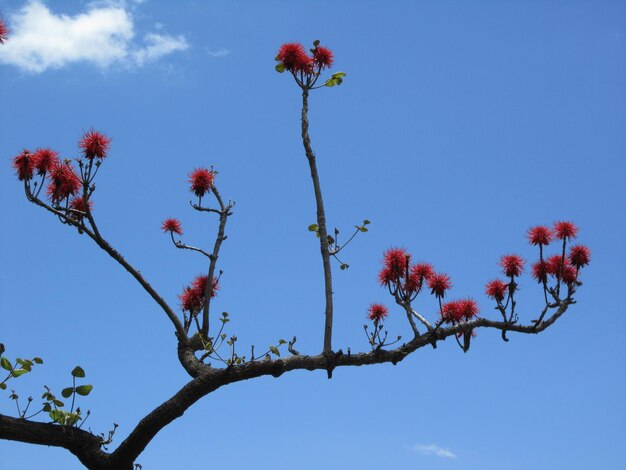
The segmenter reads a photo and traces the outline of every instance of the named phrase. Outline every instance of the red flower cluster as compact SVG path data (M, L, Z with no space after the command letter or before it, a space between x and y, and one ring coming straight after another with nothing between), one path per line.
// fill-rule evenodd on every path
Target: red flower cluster
M191 191L195 193L195 195L201 198L208 192L209 192L213 184L215 175L214 172L208 170L204 168L199 168L192 171L189 175L189 181L191 184Z
M464 320L468 321L477 315L479 310L476 301L472 299L462 299L444 303L441 308L441 315L444 322L452 324L458 323Z
M528 239L532 245L542 245L547 246L552 240L552 234L551 230L547 227L543 226L537 226L532 228L528 232Z
M538 261L532 265L532 276L540 283L547 282L547 278L553 268L545 261Z
M378 304L371 304L368 310L368 318L376 323L378 323L384 319L388 314L388 309L384 305Z
M27 181L31 179L33 175L34 165L35 167L35 161L32 154L28 150L24 149L20 154L13 158L12 166L16 171L17 176L19 181Z
M428 279L428 286L431 290L431 293L435 295L438 298L443 298L445 295L445 291L450 289L452 286L450 278L448 275L442 273L434 274Z
M570 252L568 257L571 264L578 269L579 269L589 264L591 256L591 251L585 246L581 245L577 245L570 248Z
M325 47L321 46L317 46L313 51L313 57L315 62L319 65L321 69L333 67L332 66L334 59L333 52L329 49Z
M299 43L286 43L281 46L275 59L280 62L285 70L295 73L299 72L310 73L318 72L326 68L331 68L334 60L333 52L329 49L325 47L317 45L312 49L312 56L307 54L304 47ZM317 41L313 44L320 44Z
M69 161L61 162L56 161L50 169L49 178L50 182L47 188L47 193L54 205L66 199L77 194L81 186L81 182L77 176L72 165Z
M202 275L195 278L191 285L184 288L183 292L179 296L182 310L194 314L199 312L204 305L205 299L205 295L208 283L208 275ZM215 297L219 288L217 280L213 278L211 297Z
M383 268L380 272L378 277L381 284L387 286L393 283L397 283L401 279L405 277L406 273L409 269L411 255L407 253L405 249L401 248L391 248L384 253L382 262Z
M303 46L298 43L286 43L281 46L276 57L276 60L282 63L286 70L293 72L307 71L311 68L312 60L307 54Z
M561 280L567 284L575 282L577 277L577 271L575 266L571 264L568 258L564 258L560 255L554 255L546 260L534 263L532 269L532 276L539 282L546 282L549 275L555 276L556 280ZM586 247L581 247L587 250Z
M410 296L420 291L425 281L428 281L434 274L433 268L430 264L424 263L416 264L411 266L411 256L404 248L391 248L385 252L382 263L383 267L379 273L378 278L381 285L402 290L401 292Z
M89 209L89 211L91 211L93 207L93 202L89 200L86 205L83 197L76 197L71 201L70 206L70 208L79 211L86 213L87 211L87 206Z
M178 219L170 218L169 218L162 222L162 230L165 232L177 233L179 235L183 235L182 228L180 221Z
M519 276L523 270L524 260L520 256L516 255L507 255L501 257L500 264L503 269L503 273L508 277L512 277Z
M4 44L8 38L8 33L9 31L3 19L0 16L0 44Z
M485 292L487 296L494 299L498 302L502 302L506 294L507 289L509 285L498 279L489 282L485 287Z
M560 222L555 222L553 230L553 233L556 238L563 240L575 238L578 232L578 228L571 222L567 221L562 221Z
M85 157L90 160L94 158L104 159L107 155L111 139L105 135L92 129L84 133L83 137L79 142L79 148L82 150Z
M51 169L53 165L58 164L58 153L50 149L46 148L44 149L37 149L33 155L34 161L34 166L37 170L37 175L44 175Z
M83 221L84 215L81 213L86 214L88 208L90 212L93 210L93 203L89 200L86 205L83 197L76 197L70 202L69 207L74 210L79 211L82 213L73 212L69 213L67 216L79 222Z
M55 165L59 165L59 161L56 152L50 149L37 149L34 154L25 149L20 154L13 158L12 166L16 171L17 176L20 181L24 180L28 181L32 178L35 170L37 170L37 175L44 175Z

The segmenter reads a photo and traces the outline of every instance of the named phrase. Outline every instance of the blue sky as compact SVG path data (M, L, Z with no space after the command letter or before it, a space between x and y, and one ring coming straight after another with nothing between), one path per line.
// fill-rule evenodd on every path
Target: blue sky
M180 217L188 243L210 247L217 220L189 210L188 171L214 164L221 195L237 202L219 262L224 273L214 309L230 313L229 333L237 334L241 347L261 347L296 335L300 352L319 353L322 344L323 288L317 241L306 227L316 220L310 178L299 138L299 90L290 78L274 71L274 55L282 42L320 40L335 52L336 70L348 73L343 86L316 91L311 98L311 135L318 158L329 223L345 233L366 217L372 230L356 239L344 252L351 269L335 272L335 348L368 349L362 329L368 304L381 301L392 309L386 325L392 335L409 336L408 324L375 279L384 249L399 245L453 277L452 297L474 296L485 316L496 317L482 287L499 273L499 256L513 251L532 261L537 256L523 235L530 226L572 219L580 228L579 241L591 247L593 257L573 306L557 324L537 337L513 335L506 345L495 332L480 330L468 355L448 340L436 350L422 349L399 364L336 371L332 382L321 372L299 372L227 386L205 398L159 434L137 461L147 470L179 468L368 469L620 469L626 464L626 360L624 291L626 172L626 7L622 2L598 1L240 2L159 1L93 2L0 0L0 9L15 37L0 50L0 156L0 193L7 212L1 233L0 332L9 356L42 356L46 364L13 384L19 395L40 397L43 383L58 390L68 385L70 369L80 363L95 391L79 405L93 412L85 426L98 433L120 424L114 447L144 415L173 394L187 379L177 360L173 331L164 315L124 271L90 242L26 201L10 167L10 158L26 147L50 146L68 158L76 156L80 134L92 127L112 136L111 152L97 178L94 212L104 235L174 305L183 286L206 269L203 258L175 250L159 228L164 217ZM3 465L15 470L80 468L77 460L64 450L0 441ZM519 305L524 320L536 319L542 293L530 277L523 277ZM435 318L435 299L422 295L414 306L430 318ZM0 413L14 412L7 393L0 395Z

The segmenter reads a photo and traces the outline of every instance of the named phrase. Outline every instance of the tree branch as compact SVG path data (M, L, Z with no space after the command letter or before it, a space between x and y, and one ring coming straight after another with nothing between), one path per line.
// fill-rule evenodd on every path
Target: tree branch
M392 350L377 349L371 352L345 355L342 351L333 354L323 353L315 356L299 355L271 360L254 361L217 370L206 366L196 369L199 375L185 385L173 396L144 417L115 451L109 454L100 450L101 440L90 433L74 428L7 417L0 414L0 439L8 439L36 444L64 447L76 455L90 469L130 469L132 464L158 432L185 412L190 407L201 398L225 385L268 375L276 377L293 370L326 370L330 368L388 363L396 364L415 351L427 345L433 345L449 337L483 327L529 334L536 334L551 326L567 309L574 301L569 297L559 303L556 312L541 324L521 325L482 318L444 328L433 329Z
M324 274L325 290L325 316L324 339L323 351L329 354L332 350L333 299L332 280L332 276L325 213L318 172L314 153L311 146L308 130L309 126L308 115L308 87L303 85L302 98L301 127L302 131L302 139L305 152L309 165L314 188L317 212L317 222L319 230L321 257L322 256Z

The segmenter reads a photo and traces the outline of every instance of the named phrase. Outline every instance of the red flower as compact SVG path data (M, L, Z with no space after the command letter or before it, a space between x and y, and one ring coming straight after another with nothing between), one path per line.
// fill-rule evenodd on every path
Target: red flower
M67 161L62 163L58 162L52 166L48 175L50 181L47 189L47 193L53 204L57 204L61 201L75 195L79 190L81 186L81 182L76 175L74 170L70 162Z
M571 222L567 221L562 221L560 222L555 222L553 230L554 235L559 239L563 240L575 238L578 232L578 228Z
M202 299L203 297L199 295L197 291L194 290L189 287L185 287L182 294L178 295L181 302L181 309L188 312L193 313L197 313L202 307Z
M79 222L83 219L85 213L87 213L87 204L90 211L91 213L93 206L93 202L89 200L86 205L83 197L75 197L70 203L69 207L74 210L82 212L81 213L73 212L69 213L68 216L73 219Z
M420 263L415 265L411 269L411 275L417 277L422 281L424 280L428 281L434 274L434 269L432 265L427 263Z
M552 256L545 262L546 264L547 273L554 276L559 277L561 269L561 265L566 262L560 254Z
M58 157L58 153L50 149L46 148L44 149L37 149L33 156L34 161L34 165L37 170L37 175L43 175L50 170L53 165L57 165L59 162Z
M275 59L282 63L286 70L293 72L306 71L310 69L313 60L307 54L303 46L298 43L286 43L281 46Z
M520 256L516 255L507 255L501 257L500 264L503 269L503 273L508 277L519 276L523 270L524 260Z
M410 255L402 248L391 248L384 253L382 262L383 268L379 274L379 280L382 285L387 285L398 282L400 279L405 277L408 263L410 262Z
M494 299L500 303L505 297L508 286L506 283L498 279L489 282L485 287L485 292L487 296Z
M572 265L578 269L589 264L591 255L590 250L585 246L581 245L577 245L570 248L569 259Z
M195 278L192 284L193 288L199 291L203 296L206 291L208 282L208 275L203 275ZM219 288L217 279L213 279L212 286L211 298L215 297Z
M553 274L551 265L547 262L542 260L537 262L532 265L532 276L539 282L547 282L547 278L548 274ZM559 264L561 258L559 255ZM558 270L558 267L555 269Z
M464 318L467 322L478 314L478 307L476 302L472 299L463 299L449 302L442 304L441 311L441 315L444 322L453 324L461 322Z
M571 265L568 259L563 257L559 255L556 255L551 257L547 260L548 274L554 275L558 280L561 280L566 283L573 283L576 279L577 275L575 267Z
M575 282L577 278L577 272L573 265L568 264L564 265L563 270L563 274L562 279L566 284L570 284Z
M441 309L441 315L444 322L449 323L456 323L462 320L462 313L460 307L460 302L457 300L453 301L442 304Z
M215 176L213 172L203 168L199 168L192 171L189 175L189 181L191 184L191 191L195 193L195 195L199 197L203 197L211 188L213 184Z
M83 152L85 157L91 160L94 158L102 159L106 157L110 145L111 139L105 135L95 130L88 130L79 142L79 147Z
M198 313L204 304L205 296L208 280L208 276L202 275L195 278L191 285L184 288L183 292L179 296L182 310L193 314ZM213 278L213 285L211 297L215 297L218 289L219 289L217 280Z
M425 279L427 281L434 272L432 265L423 263L421 264L413 265L410 269L410 273L408 278L404 283L403 288L406 293L410 295L421 290ZM387 270L388 273L392 270Z
M0 44L4 44L8 38L8 33L9 31L3 19L0 16Z
M476 301L472 299L463 299L458 301L458 308L461 315L465 320L469 321L478 314L479 310Z
M164 221L163 220L162 227L161 227L164 232L169 232L176 233L179 235L183 235L182 228L180 221L178 219L170 218L169 218Z
M320 69L333 67L332 66L334 60L332 51L325 47L319 46L314 49L313 55L315 62L319 65Z
M388 314L388 309L384 305L378 304L371 304L368 310L368 318L376 323L382 321Z
M449 276L445 274L440 273L438 274L434 273L428 280L428 286L431 290L431 293L435 295L439 298L443 298L445 294L445 291L451 288L452 284Z
M87 206L89 207L89 211L91 211L93 207L93 201L89 200L87 205L86 205L83 197L76 197L71 201L70 206L70 208L76 210L86 213L87 211Z
M25 149L20 154L13 158L13 162L12 165L15 170L19 181L29 180L33 177L34 163L34 159L32 155L29 151Z
M537 226L529 229L527 237L532 245L547 245L551 242L552 238L552 234L551 230L547 227L543 226Z

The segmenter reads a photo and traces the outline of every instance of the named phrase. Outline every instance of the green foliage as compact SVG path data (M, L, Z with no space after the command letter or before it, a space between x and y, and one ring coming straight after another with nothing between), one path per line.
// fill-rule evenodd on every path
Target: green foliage
M38 357L31 359L16 358L14 365L6 356L2 355L5 350L4 345L0 344L0 367L9 373L5 377L0 383L0 390L6 390L7 386L7 382L11 379L14 379L32 371L33 366L37 364L43 364L43 360Z
M343 83L343 79L346 75L346 73L342 72L335 72L324 84L324 86L331 87L337 86L342 84Z

